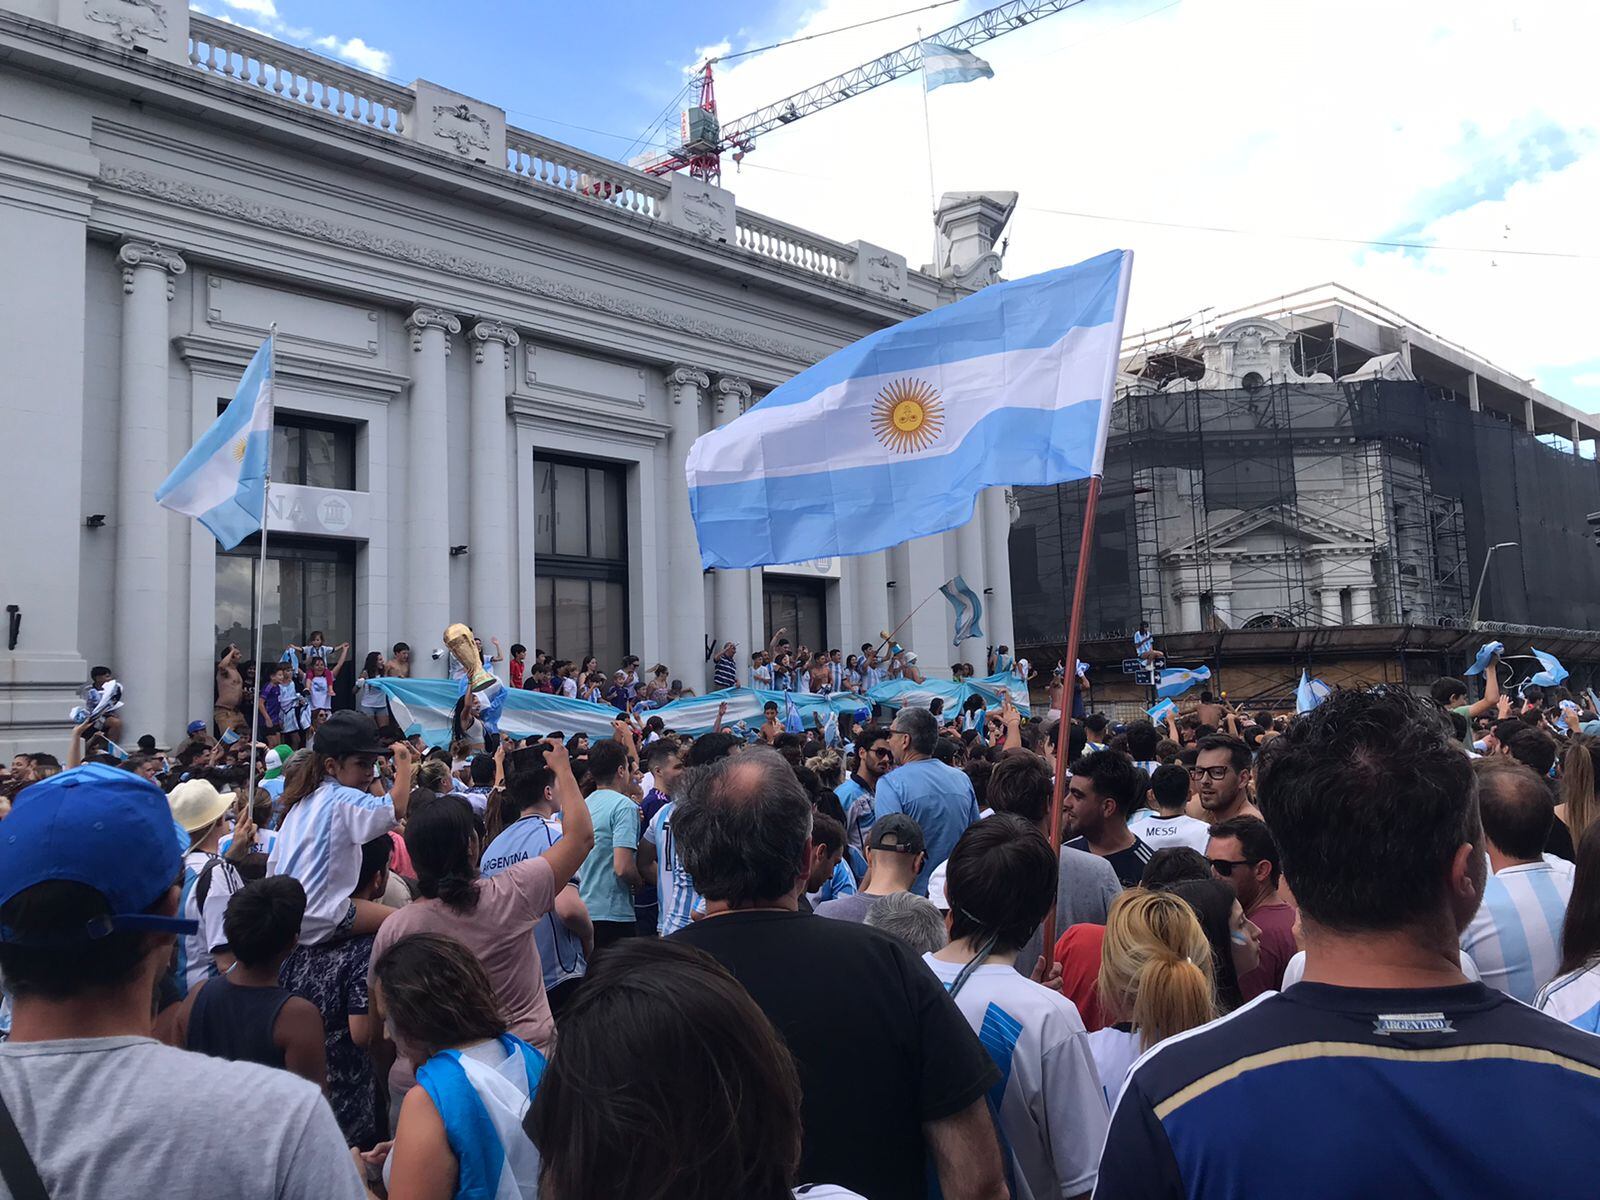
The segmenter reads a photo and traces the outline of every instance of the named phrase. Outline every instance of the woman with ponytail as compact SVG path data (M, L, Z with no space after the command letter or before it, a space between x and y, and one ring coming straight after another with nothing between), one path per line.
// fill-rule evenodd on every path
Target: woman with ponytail
M1561 765L1560 800L1554 812L1570 836L1571 844L1575 847L1581 842L1584 833L1600 814L1600 745L1600 739L1575 734L1569 740Z
M415 805L408 816L404 838L416 875L419 898L397 912L382 926L372 951L372 963L380 962L390 947L409 934L439 934L460 942L478 958L487 974L510 1033L542 1051L553 1041L554 1028L534 934L536 924L553 908L558 879L562 885L576 873L593 844L593 823L572 773L567 753L559 743L546 743L546 765L555 773L554 789L561 808L563 836L537 857L522 859L491 878L482 877L477 866L481 848L472 810L464 798L446 794ZM402 1057L390 1075L391 1090L402 1092L412 1084L409 1066Z
M1192 907L1178 896L1136 888L1122 892L1112 903L1106 924L1098 986L1101 1008L1112 1023L1087 1036L1108 1102L1114 1104L1130 1066L1143 1053L1165 1039L1208 1022L1217 1015L1211 945Z

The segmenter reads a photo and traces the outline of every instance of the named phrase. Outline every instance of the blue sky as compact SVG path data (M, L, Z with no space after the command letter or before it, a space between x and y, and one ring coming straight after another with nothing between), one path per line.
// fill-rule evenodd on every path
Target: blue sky
M744 206L848 242L861 237L925 263L930 254L929 140L936 190L1015 189L1021 193L1005 270L1015 277L1124 245L1137 252L1129 327L1149 326L1339 281L1579 407L1600 412L1600 344L1591 325L1600 289L1600 233L1591 215L1600 187L1600 116L1587 49L1600 40L1600 5L1528 0L1509 10L1494 0L1342 0L1337 21L1323 7L1270 0L1089 0L981 48L996 77L934 93L926 135L918 80L904 79L769 135L737 172L727 163L723 180ZM420 76L506 108L512 124L616 158L674 97L701 49L728 42L735 50L908 10L919 0L700 0L696 3L623 2L423 5L412 0L200 0L203 8L406 82ZM958 0L939 9L730 63L717 73L721 114L726 120L970 15L982 0ZM1359 244L1361 239L1419 241L1428 251Z

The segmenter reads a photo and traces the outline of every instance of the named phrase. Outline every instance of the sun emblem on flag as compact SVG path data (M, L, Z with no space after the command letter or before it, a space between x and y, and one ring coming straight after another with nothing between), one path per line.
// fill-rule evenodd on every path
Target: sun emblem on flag
M240 438L234 444L231 451L234 462L243 462L247 448L247 438Z
M939 440L944 431L944 407L937 390L923 379L905 378L895 380L883 388L874 400L872 408L872 426L877 437L886 447L899 453L913 453L927 448Z

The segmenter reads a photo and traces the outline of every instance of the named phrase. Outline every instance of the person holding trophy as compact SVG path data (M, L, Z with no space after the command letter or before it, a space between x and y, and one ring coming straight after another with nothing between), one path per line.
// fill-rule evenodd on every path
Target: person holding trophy
M499 740L499 728L507 692L506 685L485 667L478 642L467 625L455 622L444 631L445 646L462 669L462 693L455 707L451 731L452 745L472 751L494 752Z

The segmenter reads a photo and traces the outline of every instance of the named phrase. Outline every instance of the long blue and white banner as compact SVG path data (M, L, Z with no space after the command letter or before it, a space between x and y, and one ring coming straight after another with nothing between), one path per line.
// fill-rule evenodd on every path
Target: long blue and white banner
M967 523L979 492L990 485L1047 485L1101 472L1132 263L1131 251L1113 251L1074 266L999 284L866 337L786 381L745 414L698 439L688 452L686 476L704 567L741 568L871 552Z
M1011 672L960 683L931 679L922 685L902 680L883 684L866 694L842 693L829 696L743 688L727 689L678 700L659 709L638 713L639 717L660 716L666 728L695 737L713 730L722 704L727 704L722 726L731 732L753 732L761 723L765 703L777 703L781 721L791 699L805 729L814 728L831 713L860 715L861 710L927 707L934 698L943 699L945 716L953 719L970 695L983 696L987 708L999 709L1002 689L1025 718L1031 713L1024 680ZM500 721L500 732L515 739L541 737L557 731L568 737L581 732L596 740L611 737L611 723L620 715L614 707L522 689L508 689ZM371 681L387 695L395 718L405 735L420 734L429 746L448 746L453 710L461 694L460 684L447 680L382 678Z

